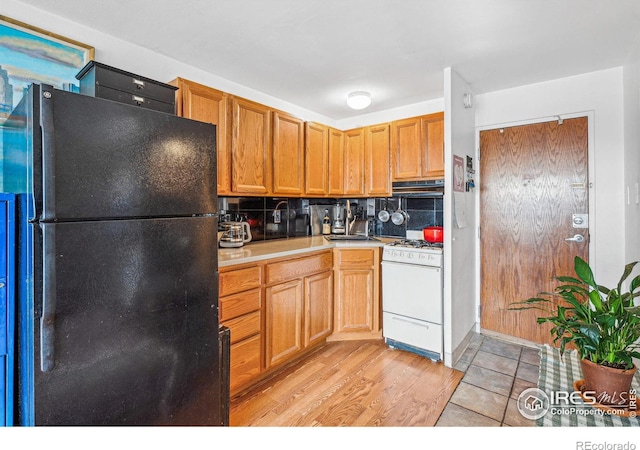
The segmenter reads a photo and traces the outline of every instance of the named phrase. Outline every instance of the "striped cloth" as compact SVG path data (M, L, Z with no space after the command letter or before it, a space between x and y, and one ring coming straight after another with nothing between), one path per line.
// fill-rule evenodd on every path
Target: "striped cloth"
M568 404L561 402L554 404L552 400L550 407L546 414L536 420L536 426L640 426L640 417L630 418L608 414L590 405L585 405L582 400ZM540 347L540 365L538 381L538 388L550 396L552 392L564 391L569 392L575 391L573 387L574 382L583 378L577 351L566 351L561 358L559 350L548 345ZM637 390L640 386L640 370L636 372L632 384L632 388ZM640 416L640 404L638 407Z

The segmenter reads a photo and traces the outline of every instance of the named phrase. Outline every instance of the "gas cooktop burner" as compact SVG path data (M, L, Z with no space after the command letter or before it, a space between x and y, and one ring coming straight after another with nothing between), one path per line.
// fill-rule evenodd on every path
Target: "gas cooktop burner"
M425 240L411 239L403 239L392 242L386 245L398 247L419 248L442 248L444 243L437 243L429 242Z

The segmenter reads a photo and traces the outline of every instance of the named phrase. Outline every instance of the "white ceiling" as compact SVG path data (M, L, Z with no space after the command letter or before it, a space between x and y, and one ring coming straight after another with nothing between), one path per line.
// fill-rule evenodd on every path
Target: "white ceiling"
M624 65L640 55L640 0L189 0L121 0L101 1L79 0L19 0L25 3L155 51L208 72L336 120L357 115L344 104L347 94L354 90L366 90L372 93L373 105L359 113L369 113L443 97L443 69L450 66L468 82L476 94Z

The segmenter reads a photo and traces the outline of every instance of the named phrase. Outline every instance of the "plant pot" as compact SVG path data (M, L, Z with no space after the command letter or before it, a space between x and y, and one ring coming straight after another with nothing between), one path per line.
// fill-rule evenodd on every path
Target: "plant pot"
M586 358L580 361L584 379L584 392L594 392L596 402L603 405L620 406L624 406L628 403L631 384L634 375L637 369L635 365L630 369L625 370L609 367L594 363Z

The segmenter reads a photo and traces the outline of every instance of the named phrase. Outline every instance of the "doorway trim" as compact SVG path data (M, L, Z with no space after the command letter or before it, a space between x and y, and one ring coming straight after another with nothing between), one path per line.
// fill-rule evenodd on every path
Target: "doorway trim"
M588 197L589 213L589 263L593 268L593 263L596 259L595 243L596 239L596 223L594 219L596 214L595 191L595 136L595 110L589 110L581 112L563 113L555 115L510 122L499 123L476 127L475 135L476 181L477 185L481 187L482 179L482 174L480 170L479 156L480 150L480 135L481 131L540 123L581 117L587 117L588 127L587 166L589 181L589 193ZM476 332L481 333L481 317L480 313L481 297L481 263L482 259L480 243L480 232L479 227L481 215L480 190L478 187L474 194L477 207L475 220L478 227L475 241L476 271L475 275L476 281L475 285L476 309Z

